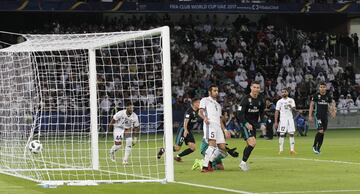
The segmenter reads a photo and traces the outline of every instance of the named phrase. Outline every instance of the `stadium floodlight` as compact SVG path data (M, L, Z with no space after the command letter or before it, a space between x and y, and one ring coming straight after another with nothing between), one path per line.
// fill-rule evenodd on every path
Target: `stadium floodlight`
M27 179L48 184L90 184L120 182L170 182L174 180L172 149L172 119L170 63L170 39L168 26L144 31L79 34L21 34L26 41L0 49L0 172ZM126 101L132 102L139 117L141 134L137 144L133 146L128 165L123 165L120 159L115 162L110 160L109 151L113 144L112 132L108 130L108 125L114 111L124 109ZM41 148L29 152L29 143L36 141ZM163 158L157 159L157 151L163 147L167 149ZM122 157L124 146L117 153L117 159Z

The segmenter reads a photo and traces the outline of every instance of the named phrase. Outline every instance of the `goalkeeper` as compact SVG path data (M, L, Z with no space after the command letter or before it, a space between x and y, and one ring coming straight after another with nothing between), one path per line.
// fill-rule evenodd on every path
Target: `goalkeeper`
M139 120L137 114L133 112L134 107L132 103L127 101L126 105L126 109L124 110L118 111L113 117L110 123L110 124L109 128L111 132L113 129L114 144L110 150L110 158L114 163L115 161L115 154L120 148L122 144L122 141L125 140L125 153L122 161L123 165L127 165L128 163L128 159L131 153L132 147L136 142L137 138L135 134L139 134ZM132 137L135 136L134 138Z
M222 160L223 158L220 154L211 164L213 169L218 170L224 170L224 165L223 167ZM239 154L236 150L236 148L230 148L226 146L226 150L228 154L235 158L239 156ZM207 150L208 144L204 138L200 146L200 151L203 156L205 155L205 151ZM195 161L193 165L192 170L200 169L202 166L203 161L200 159L195 159Z

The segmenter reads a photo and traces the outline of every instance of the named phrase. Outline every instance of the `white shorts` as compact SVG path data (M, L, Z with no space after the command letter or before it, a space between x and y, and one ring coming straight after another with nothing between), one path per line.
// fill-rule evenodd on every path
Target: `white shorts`
M279 126L278 128L278 132L283 133L295 133L295 128L294 121L291 117L291 119L286 119L280 120Z
M204 139L208 140L210 139L215 140L217 144L227 143L225 141L225 139L224 134L222 130L220 125L216 124L211 124L211 121L209 125L207 125L204 123L203 127L204 135Z
M117 142L121 142L124 137L124 131L126 131L122 128L115 127L113 133L114 141Z

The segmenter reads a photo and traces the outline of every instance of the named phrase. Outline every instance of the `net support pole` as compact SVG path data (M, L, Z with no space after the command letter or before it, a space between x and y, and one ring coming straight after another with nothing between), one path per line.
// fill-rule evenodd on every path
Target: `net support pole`
M172 118L171 87L171 71L170 48L170 31L168 26L160 28L162 29L163 62L162 60L163 72L163 95L164 97L163 101L164 105L164 125L165 147L165 178L167 182L174 182L174 172L173 149L173 135Z
M97 100L97 86L96 65L96 59L95 50L93 49L89 49L88 53L89 59L89 81L90 103L90 123L91 145L92 168L97 171L99 168L99 157L98 138L98 126L97 117L98 113Z

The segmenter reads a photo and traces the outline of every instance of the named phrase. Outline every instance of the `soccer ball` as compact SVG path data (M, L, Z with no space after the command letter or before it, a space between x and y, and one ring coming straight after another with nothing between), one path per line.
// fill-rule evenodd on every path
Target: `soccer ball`
M39 140L34 140L32 141L31 141L29 145L29 149L31 153L37 154L42 151L42 145Z

